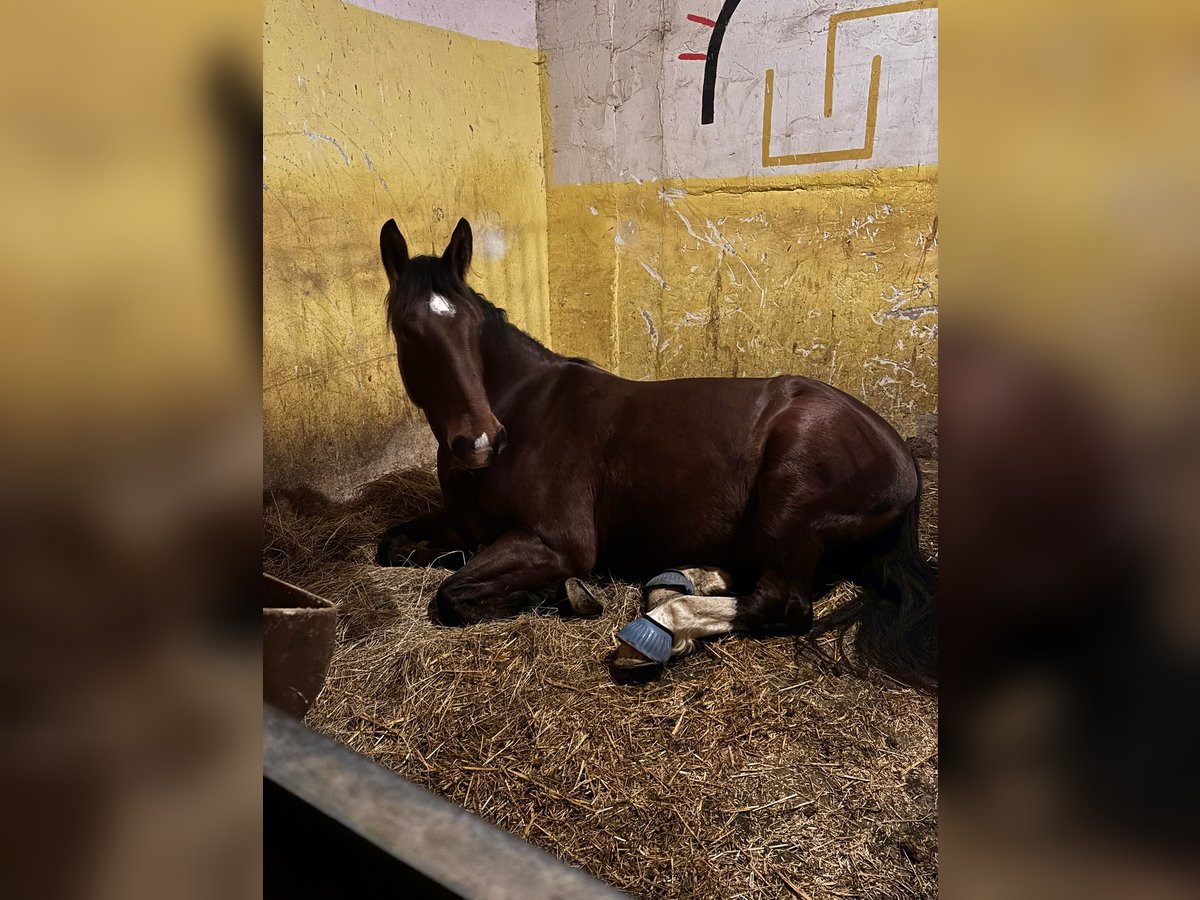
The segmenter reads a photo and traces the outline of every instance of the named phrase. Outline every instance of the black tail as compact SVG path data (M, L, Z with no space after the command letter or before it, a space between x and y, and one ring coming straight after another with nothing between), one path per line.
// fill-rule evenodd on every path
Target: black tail
M867 562L855 579L861 589L857 598L818 618L810 634L814 636L831 631L836 633L840 648L851 627L857 623L854 645L859 661L879 668L901 681L927 691L936 691L938 649L936 600L938 573L937 566L924 555L918 541L920 490L918 496L904 513L890 546Z

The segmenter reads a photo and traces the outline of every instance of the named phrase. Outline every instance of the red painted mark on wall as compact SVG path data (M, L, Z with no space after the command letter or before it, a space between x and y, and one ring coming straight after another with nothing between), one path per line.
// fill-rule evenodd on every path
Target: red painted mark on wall
M707 54L703 53L681 53L678 58L681 60L707 60Z
M710 27L715 27L716 23L714 20L701 16L693 14L688 14L686 18L691 21Z

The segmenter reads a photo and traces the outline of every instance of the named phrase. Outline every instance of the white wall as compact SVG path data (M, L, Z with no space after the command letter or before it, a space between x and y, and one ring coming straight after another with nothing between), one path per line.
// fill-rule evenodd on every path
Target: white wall
M485 40L496 40L531 49L537 48L536 0L343 0L348 3L404 20L417 22Z
M704 61L679 60L680 53L706 53L713 29L687 19L689 13L717 20L722 0L538 0L538 42L548 57L555 183L572 183L820 172L936 163L937 154L937 9L930 7L840 23L837 34L833 116L823 116L827 37L831 14L892 6L871 0L742 0L731 16L720 51L715 90L715 119L711 125L700 124ZM876 134L871 158L779 166L761 164L765 71L776 70L771 153L778 156L863 146L872 58L878 53L882 59Z

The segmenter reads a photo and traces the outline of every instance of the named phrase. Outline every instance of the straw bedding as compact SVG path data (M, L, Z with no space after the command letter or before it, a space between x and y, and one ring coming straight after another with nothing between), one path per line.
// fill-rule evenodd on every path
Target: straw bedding
M308 715L309 725L632 895L651 898L907 898L937 895L937 701L879 675L857 676L796 638L717 640L671 666L662 681L639 689L612 685L604 663L620 626L636 615L641 597L635 585L596 583L605 613L592 621L532 615L464 629L435 628L427 614L444 570L378 568L372 561L376 537L386 526L424 511L438 501L436 478L428 472L407 471L371 483L350 503L336 504L306 490L266 495L264 570L314 591L340 606L339 643L324 691ZM927 464L923 543L932 552L936 538L936 464ZM846 596L842 586L826 602Z

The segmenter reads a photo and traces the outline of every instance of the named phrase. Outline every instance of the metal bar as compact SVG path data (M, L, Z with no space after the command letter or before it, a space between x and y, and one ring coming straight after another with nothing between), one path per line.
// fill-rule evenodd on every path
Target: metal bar
M627 896L541 851L527 843L480 820L467 811L411 783L348 748L318 734L292 718L264 706L263 777L434 882L462 897L495 900L527 900L532 897L589 900L613 900Z

